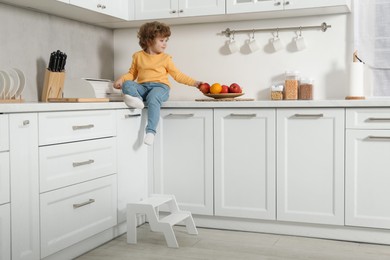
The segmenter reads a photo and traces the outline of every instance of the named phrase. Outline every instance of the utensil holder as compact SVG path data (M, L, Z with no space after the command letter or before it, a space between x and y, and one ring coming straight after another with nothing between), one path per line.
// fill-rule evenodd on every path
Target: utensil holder
M49 97L50 98L62 98L65 79L65 72L53 72L46 69L43 88L42 93L41 101L46 102L48 102Z

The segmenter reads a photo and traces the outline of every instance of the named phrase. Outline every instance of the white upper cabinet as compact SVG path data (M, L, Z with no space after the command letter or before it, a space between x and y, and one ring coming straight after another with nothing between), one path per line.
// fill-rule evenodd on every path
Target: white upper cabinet
M170 18L181 17L200 16L221 14L225 14L225 0L158 0L160 1L152 0L135 0L135 19L138 20L149 19Z
M325 10L325 8L333 8L335 12L342 11L349 11L351 3L351 0L319 0L315 1L311 0L226 0L226 13L231 14L237 13L258 12L275 11L304 9L315 8L319 11L315 13L322 13L320 12L328 13L332 10Z
M107 0L70 0L69 3L71 4L97 12L105 14L126 20L128 20L129 16L129 1L127 0L117 0L114 2ZM63 1L61 2L65 2L67 1Z

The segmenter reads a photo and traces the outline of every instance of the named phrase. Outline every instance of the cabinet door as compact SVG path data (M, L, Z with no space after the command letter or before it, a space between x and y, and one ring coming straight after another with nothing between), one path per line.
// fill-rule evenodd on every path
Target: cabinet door
M277 109L277 220L344 225L344 109Z
M137 202L147 197L147 178L148 174L147 161L147 147L143 142L145 127L145 123L146 115L143 115L143 110L124 109L117 111L117 146L118 152L117 161L118 195L118 224L126 221L126 210L127 204Z
M9 204L0 205L0 255L0 259L3 260L7 260L11 259L11 242L10 227L11 223L10 218L10 204L8 203Z
M168 194L174 194L182 210L190 210L193 214L198 214L213 215L213 115L211 109L162 109L160 122L155 141L154 148L154 168L153 181L154 185L153 190L154 193Z
M0 152L9 150L9 137L8 115L6 115L0 114Z
M290 0L288 1L284 1L284 9L286 10L291 9L295 9L316 8L331 7L342 6L346 5L350 6L350 0L319 0L315 1L311 0Z
M70 0L69 3L73 5L108 15L126 20L129 18L129 4L128 0L116 0L115 2L107 0Z
M179 0L179 6L178 8L179 16L187 17L190 16L201 16L208 15L225 14L225 0Z
M282 0L226 0L226 14L241 13L251 12L270 11L283 10L283 5Z
M151 0L135 0L135 20L153 19L170 18L174 17L178 17L178 0L157 0L159 1Z
M215 215L220 216L225 216L249 218L262 219L275 219L275 212L276 204L275 197L276 193L275 182L275 110L271 109L216 109L214 112L214 136L215 184Z
M36 113L23 113L19 114L10 114L10 166L11 194L12 252L12 259L40 259L39 230L39 185L38 162L38 121Z
M9 163L9 152L0 152L0 205L6 203L10 202L10 175L9 168L10 170Z
M389 159L390 149L390 130L347 130L346 137L346 214L345 225L390 229L390 206L389 202L390 192L390 177L389 173L390 163Z

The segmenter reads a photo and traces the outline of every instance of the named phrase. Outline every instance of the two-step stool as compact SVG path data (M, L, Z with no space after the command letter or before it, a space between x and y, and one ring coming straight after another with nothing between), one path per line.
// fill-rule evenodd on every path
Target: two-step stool
M151 230L157 232L161 232L164 234L168 247L178 248L178 245L175 234L172 227L180 222L184 222L188 233L191 234L198 234L195 224L192 217L191 212L186 211L182 211L179 209L174 195L166 195L154 194L150 197L137 203L131 203L127 204L127 243L132 244L137 244L137 214L145 214L150 226ZM170 214L161 218L159 216L159 207L167 204Z

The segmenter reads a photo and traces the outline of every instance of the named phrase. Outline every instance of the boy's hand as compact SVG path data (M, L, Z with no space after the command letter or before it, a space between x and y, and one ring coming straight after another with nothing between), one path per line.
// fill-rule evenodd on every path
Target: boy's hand
M119 79L116 81L115 81L113 85L115 89L121 89L122 87L123 82L121 78Z

